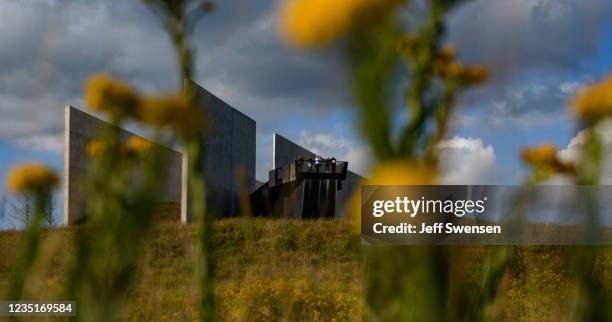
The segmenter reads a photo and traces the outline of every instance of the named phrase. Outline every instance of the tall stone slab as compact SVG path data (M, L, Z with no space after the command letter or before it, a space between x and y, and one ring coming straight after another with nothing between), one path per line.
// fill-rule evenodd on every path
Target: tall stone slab
M207 209L222 217L240 214L240 195L245 192L247 195L255 189L256 135L256 122L195 83L198 96L207 119L207 128L203 138L205 152L202 166L205 172ZM82 200L82 188L86 177L88 160L85 147L90 140L95 137L103 127L111 125L73 107L65 107L65 183L64 192L65 203L64 216L66 225L77 223L83 220L84 200ZM170 161L168 176L163 184L166 189L159 203L179 203L181 221L186 223L193 221L188 208L188 198L204 198L204 196L192 196L188 195L187 156L169 149ZM121 137L126 140L134 134L121 129Z
M86 199L83 193L88 171L90 160L86 152L86 145L100 133L104 128L112 125L87 113L70 106L65 106L64 160L64 225L70 225L82 222L85 218ZM159 185L162 189L159 198L160 205L174 205L174 208L182 207L181 202L182 177L181 173L183 154L162 145L162 150L166 153L167 161L162 181ZM125 142L131 137L136 135L120 128L121 141Z
M272 160L274 169L281 167L295 161L299 156L305 159L314 158L316 154L301 146L274 132L273 137L273 153ZM342 189L336 193L335 214L337 218L343 217L346 203L347 203L353 194L358 189L360 184L365 178L351 171L348 171L346 179L342 183ZM343 161L347 161L350 170L351 160L341 160ZM320 156L323 157L334 157L332 156Z
M206 197L208 209L220 216L230 216L240 214L240 196L242 192L250 193L255 189L256 143L256 122L252 119L228 104L197 84L193 83L197 89L198 98L204 110L207 120L207 129L203 138L205 155L203 162L206 184ZM183 221L189 222L193 221L188 210L182 213ZM188 189L184 189L185 199L198 196L187 196ZM238 173L243 174L239 178Z

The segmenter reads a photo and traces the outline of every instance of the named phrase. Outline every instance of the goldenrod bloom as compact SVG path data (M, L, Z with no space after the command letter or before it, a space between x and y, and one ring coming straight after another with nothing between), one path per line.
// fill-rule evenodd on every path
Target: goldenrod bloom
M398 1L394 0L286 0L281 12L281 31L289 42L299 47L310 47L327 44L334 40L349 29L363 14L378 15L391 8L395 7Z
M112 116L130 115L138 103L139 98L135 91L131 89L128 85L119 81L112 79L108 74L96 74L88 79L85 88L85 103L93 111L106 113Z
M149 150L153 147L153 143L150 141L138 136L131 136L128 140L125 146L128 152L133 153L141 153L145 152Z
M538 146L531 148L524 148L521 153L522 159L527 163L532 164L536 164L549 163L557 158L557 149L553 143L549 142L546 142Z
M554 144L549 142L547 142L532 148L524 148L521 154L521 158L528 164L533 167L538 177L547 177L554 174L559 173L571 174L575 173L575 167L572 163L563 161L558 158L558 151Z
M592 117L594 118L612 114L612 76L609 76L607 79L599 83L587 87L578 93L573 99L571 104L575 113L581 118Z
M456 54L456 49L452 44L441 49L438 54L438 58L444 61L451 61L455 58Z
M165 96L163 97L153 97L143 99L137 109L135 115L136 119L151 126L162 127L168 126L174 128L183 134L199 132L203 126L204 122L202 113L199 109L191 107L187 99L182 96Z
M435 183L436 179L436 172L434 168L414 161L400 160L394 160L381 163L371 171L369 178L371 184L376 185L426 185Z
M445 77L452 78L459 78L462 74L464 70L464 66L460 63L456 62L451 62L449 63L444 65L443 69L443 73Z
M98 157L103 154L104 148L105 146L103 142L99 140L91 140L91 141L87 143L85 147L86 153L90 156L94 157Z
M484 67L480 66L467 66L467 67L460 63L456 62L452 62L445 64L442 70L443 75L448 78L455 79L464 84L469 85L474 85L480 83L484 81L488 78L489 74L488 70Z
M143 99L137 109L135 114L136 118L146 124L159 127L171 125L175 122L180 114L185 113L189 110L189 105L186 99L181 96L166 96L162 97L151 97Z
M435 168L420 162L405 160L392 160L380 163L372 170L363 184L376 185L426 185L435 184L437 180L437 173ZM347 206L347 212L358 231L360 228L360 222L361 192L357 191L352 196L348 202Z
M31 191L45 191L51 189L58 184L59 178L52 170L41 164L24 164L13 168L9 173L7 179L7 189L13 193Z
M469 84L478 84L483 82L488 79L489 75L489 71L485 67L476 65L477 66L471 66L464 69L464 73L463 78L464 82L465 82Z
M419 43L419 40L417 36L413 34L404 34L399 42L398 49L402 55L406 58L411 58L415 55L416 49Z

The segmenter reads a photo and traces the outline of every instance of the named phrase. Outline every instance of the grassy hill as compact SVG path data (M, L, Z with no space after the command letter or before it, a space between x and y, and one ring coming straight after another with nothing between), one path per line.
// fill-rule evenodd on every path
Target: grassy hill
M252 321L269 321L284 317L290 320L348 320L358 319L362 279L359 239L348 226L331 221L305 221L228 219L216 222L218 307L221 316L228 321L238 321L247 318ZM195 301L196 297L190 253L194 227L171 222L156 224L147 241L138 269L138 279L133 286L128 306L129 320L193 321L196 316ZM28 299L61 299L66 283L64 271L70 258L71 248L75 228L64 228L47 231L41 257L35 267L34 279L28 287ZM6 289L19 242L20 234L16 232L0 232L0 292Z
M361 320L366 267L358 237L347 222L339 221L306 221L255 219L228 219L217 221L215 226L217 247L217 301L219 313L225 321L332 321ZM195 228L172 222L157 223L151 232L139 262L137 278L126 301L128 319L135 320L193 321L196 316L196 295L192 277L191 242ZM550 247L524 247L519 250L524 264L521 272L512 278L504 298L504 315L507 321L557 321L570 320L565 313L573 300L572 295L575 285L571 268L562 255L572 248ZM71 256L75 228L51 229L46 233L43 250L27 288L27 299L61 299L66 283L65 269ZM477 290L480 280L482 258L487 252L487 247L452 247L465 274L454 282L467 283ZM0 236L0 292L6 289L21 236L19 232L2 232ZM602 258L604 270L601 275L608 292L612 292L612 252L608 249Z

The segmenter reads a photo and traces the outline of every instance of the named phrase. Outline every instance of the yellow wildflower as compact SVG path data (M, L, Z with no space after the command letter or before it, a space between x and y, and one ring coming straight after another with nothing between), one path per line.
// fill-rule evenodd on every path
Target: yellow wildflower
M398 46L398 49L402 55L406 58L410 58L413 57L419 42L419 40L417 36L413 34L405 34L401 39Z
M525 148L521 153L521 158L528 164L533 167L536 172L536 176L541 177L539 178L546 177L558 173L573 174L576 170L574 164L569 162L563 161L558 158L558 151L554 144L549 142L547 142L532 148Z
M7 179L7 186L8 190L14 193L29 191L43 191L51 189L58 184L59 178L52 170L41 164L24 164L13 168L9 173Z
M467 85L474 85L480 83L484 81L488 78L489 74L488 70L482 66L467 66L467 67L460 63L456 62L450 62L443 67L442 72L443 75L448 78L455 79Z
M435 169L426 165L412 161L400 160L396 160L392 161L388 161L380 164L370 173L370 184L377 185L424 185L433 184L435 181L436 173Z
M113 79L107 74L96 74L88 79L85 88L85 103L93 111L106 113L112 116L130 115L138 103L139 99L138 95L126 84Z
M553 143L550 142L546 142L536 147L522 149L521 156L524 161L529 164L536 164L549 163L557 158L557 149Z
M104 149L104 144L102 141L98 140L91 140L91 141L87 143L85 148L86 152L89 156L96 157L98 157L103 153Z
M166 96L164 97L152 97L143 99L136 112L136 118L146 124L159 127L171 125L175 122L177 115L183 113L188 110L189 106L187 100L180 96Z
M399 1L391 0L286 0L281 10L281 20L280 24L282 33L290 43L299 47L310 47L327 44L331 42L352 27L353 24L366 13L373 16L378 16L385 11L396 6Z
M381 163L372 170L369 175L369 179L365 180L362 184L375 185L428 185L436 183L436 171L433 167L413 161L403 160L393 160ZM351 196L346 206L346 212L350 221L354 224L354 228L358 231L360 230L361 219L359 215L361 206L361 192L359 191Z
M456 49L452 44L441 49L439 53L438 54L438 58L444 61L450 61L454 59L456 55Z
M128 140L125 146L129 154L130 153L141 153L145 152L149 150L153 147L153 143L150 141L138 136L131 136Z
M460 63L456 62L451 62L449 63L444 65L443 72L444 76L448 77L449 78L459 78L462 74L464 70L464 66Z
M485 67L476 65L477 66L471 66L464 69L463 80L465 82L469 84L478 84L483 82L488 79L489 75L489 71Z
M609 76L607 79L599 83L587 87L578 93L573 99L571 105L576 115L582 118L592 117L593 118L612 114L612 76Z
M182 96L165 96L163 97L153 97L143 99L137 109L135 115L136 119L144 123L152 126L161 127L169 126L174 128L183 134L199 132L203 125L203 116L200 110L191 107L187 99Z

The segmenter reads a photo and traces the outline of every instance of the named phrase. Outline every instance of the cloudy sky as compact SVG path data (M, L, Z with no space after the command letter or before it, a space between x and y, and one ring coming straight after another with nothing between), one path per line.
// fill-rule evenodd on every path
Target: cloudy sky
M494 75L487 85L467 93L461 98L448 139L441 146L445 164L444 177L451 183L519 183L524 170L517 157L521 147L549 140L568 151L580 144L578 129L567 108L567 99L581 86L604 77L612 68L612 9L612 2L603 0L482 0L469 2L453 12L450 18L447 40L457 46L461 62L485 64ZM0 0L0 181L11 164L27 161L43 161L59 171L63 170L63 105L82 106L82 83L91 73L106 71L144 91L172 91L179 83L169 42L156 20L138 1L114 0ZM197 82L257 121L257 177L262 180L271 165L271 133L276 132L321 154L349 160L353 170L366 175L370 161L368 150L355 129L355 114L340 56L336 50L301 53L289 49L279 40L276 15L277 2L268 0L226 0L217 2L217 10L202 20L194 37L197 54Z

